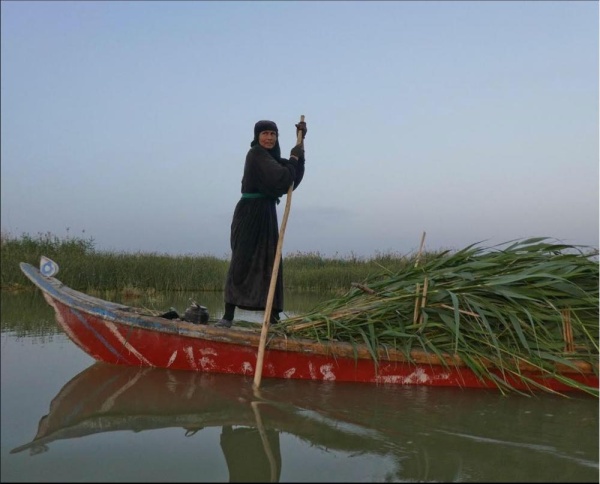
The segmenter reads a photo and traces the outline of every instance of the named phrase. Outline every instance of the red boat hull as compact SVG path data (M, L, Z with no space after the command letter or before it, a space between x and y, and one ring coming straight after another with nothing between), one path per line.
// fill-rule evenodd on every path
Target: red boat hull
M250 375L254 374L258 351L257 347L211 340L171 333L160 333L146 328L135 328L76 311L68 306L46 296L56 312L57 319L65 331L80 348L97 360L117 365L144 366L205 372ZM380 361L377 367L372 360L330 356L268 349L265 351L262 375L266 378L283 378L388 384L443 386L471 388L495 388L496 384L489 380L482 380L466 367L446 367L442 365L418 365L406 362ZM542 378L530 371L526 376L546 387L560 392L572 390L571 387L551 378ZM568 376L588 386L598 387L598 377L575 373ZM514 388L524 390L531 389L521 381L496 371L498 377L508 381Z

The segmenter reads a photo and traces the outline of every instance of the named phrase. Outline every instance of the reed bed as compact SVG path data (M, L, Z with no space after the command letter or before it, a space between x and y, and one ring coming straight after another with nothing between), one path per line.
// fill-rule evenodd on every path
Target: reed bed
M56 261L60 267L59 279L68 286L81 291L117 291L134 295L158 291L223 291L229 260L202 254L176 256L157 253L136 253L96 251L93 238L59 237L50 233L39 233L34 236L27 234L17 237L4 233L0 239L1 265L1 286L3 290L33 288L19 268L19 262L26 262L37 266L42 255ZM343 292L353 280L361 280L381 271L382 266L398 270L413 261L414 257L393 253L378 253L372 257L364 258L353 255L336 257L326 257L317 252L295 252L284 256L282 264L286 290L293 291Z
M491 372L488 362L505 374L527 382L532 388L538 386L520 372L520 364L529 364L546 374L597 396L598 390L584 387L571 379L558 375L556 364L573 365L573 360L581 360L591 363L597 371L599 348L598 250L591 248L555 243L546 238L531 238L486 248L475 244L453 253L445 251L405 265L399 270L388 269L353 284L343 295L321 303L309 313L286 319L279 326L286 334L324 341L341 341L367 345L375 361L380 348L393 348L401 351L410 359L410 350L419 349L441 356L445 354L458 355L480 378L491 379L502 391L515 390L511 385Z

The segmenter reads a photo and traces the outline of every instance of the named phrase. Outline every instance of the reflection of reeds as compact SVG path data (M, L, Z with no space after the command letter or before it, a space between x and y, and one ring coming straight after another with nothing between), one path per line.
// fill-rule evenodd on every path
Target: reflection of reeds
M334 340L368 344L374 359L380 347L401 349L408 355L411 349L420 349L438 354L458 354L476 374L494 379L500 388L511 387L492 376L483 361L491 361L506 374L522 379L518 363L527 363L574 386L580 385L555 374L555 363L570 364L570 359L574 358L598 365L599 331L598 286L599 274L596 249L584 254L581 247L550 243L542 237L484 248L473 245L454 253L448 252L429 257L415 265L406 265L401 271L381 273L355 285L345 295L323 302L307 314L290 318L281 323L288 333L320 340Z

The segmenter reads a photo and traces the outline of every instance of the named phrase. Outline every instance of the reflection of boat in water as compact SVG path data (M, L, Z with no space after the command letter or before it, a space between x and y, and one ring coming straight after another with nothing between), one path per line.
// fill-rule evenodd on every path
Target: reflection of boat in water
M265 428L288 432L308 439L319 445L332 446L336 440L343 443L338 445L349 451L363 450L373 438L374 433L355 427L351 432L338 428L336 423L305 408L296 407L293 403L295 397L311 400L335 395L326 391L327 385L303 385L299 395L291 395L285 390L285 402L272 399L283 389L276 385L267 386L257 396L250 379L233 375L221 375L148 368L123 367L101 363L95 363L69 381L51 402L49 414L40 419L37 434L31 443L13 449L12 454L28 449L41 449L54 441L88 436L96 433L123 430L140 431L180 426L188 436L206 427L231 426L257 427L256 408L260 408L260 420Z
M33 455L48 450L53 442L119 431L141 432L157 429L178 429L190 439L209 427L222 428L221 445L231 476L250 472L233 458L244 454L264 480L276 480L286 463L279 450L279 434L290 434L311 446L347 453L389 458L395 467L393 480L462 480L467 476L491 476L500 471L504 480L528 480L528 469L536 469L531 480L568 480L574 465L593 474L598 470L598 447L581 449L582 426L594 426L594 421L581 422L577 416L589 413L590 397L574 398L561 403L569 406L569 412L556 412L543 405L556 405L562 398L547 395L544 399L499 396L495 391L467 392L459 389L388 385L376 386L363 384L273 379L265 381L257 395L250 377L148 368L139 368L95 363L66 383L50 404L50 412L40 419L37 433L31 442L13 449L11 454L28 450ZM553 422L566 431L558 445L551 435L540 434L549 413L553 413ZM506 465L508 461L527 459L527 468ZM505 415L515 418L506 422Z

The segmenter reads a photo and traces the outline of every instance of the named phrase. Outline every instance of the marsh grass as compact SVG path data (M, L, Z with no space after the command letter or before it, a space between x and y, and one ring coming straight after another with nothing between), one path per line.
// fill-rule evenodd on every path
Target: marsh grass
M25 234L19 237L3 234L0 239L1 271L1 287L5 290L29 289L31 285L19 268L19 263L25 261L37 267L41 256L45 255L59 264L60 270L57 278L70 287L82 291L97 291L118 290L124 295L134 298L156 291L160 292L177 291L222 291L229 263L228 259L199 254L174 256L156 253L133 253L96 251L93 239L65 237L61 238L50 233L33 235ZM286 254L283 259L283 269L286 290L307 291L345 292L354 280L363 280L383 270L399 270L412 261L412 256L389 253L363 258L354 256L335 258L326 257L316 252L302 253Z

